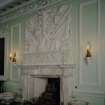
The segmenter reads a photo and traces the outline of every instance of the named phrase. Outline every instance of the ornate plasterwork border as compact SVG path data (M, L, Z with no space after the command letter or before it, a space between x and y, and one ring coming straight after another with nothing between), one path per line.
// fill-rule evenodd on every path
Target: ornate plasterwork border
M29 15L34 13L32 12L35 12L42 9L49 7L50 7L57 4L67 2L65 3L73 1L71 0L34 0L36 1L32 0L31 1L31 2L26 3L11 10L8 10L7 12L0 15L0 23L3 23L16 18L20 16L24 16L29 14Z

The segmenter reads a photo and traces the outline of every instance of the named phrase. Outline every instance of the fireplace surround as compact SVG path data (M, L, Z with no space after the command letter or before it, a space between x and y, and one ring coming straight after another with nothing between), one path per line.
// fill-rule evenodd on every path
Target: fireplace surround
M75 65L73 64L68 64L70 65L66 64L61 64L63 65L22 65L18 67L21 67L22 72L23 90L22 88L23 98L25 99L29 99L34 97L38 97L42 95L41 94L45 91L46 85L48 81L48 78L59 78L60 80L60 103L62 103L67 104L70 100L72 96L73 86L73 70L75 69Z

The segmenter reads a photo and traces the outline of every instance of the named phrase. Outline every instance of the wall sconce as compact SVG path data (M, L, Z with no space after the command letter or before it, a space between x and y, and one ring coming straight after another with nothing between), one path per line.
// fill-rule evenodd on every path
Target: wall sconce
M16 63L16 53L17 52L13 51L11 53L10 51L9 59L12 63Z
M91 45L90 42L88 42L85 50L85 57L86 59L92 57L91 49Z

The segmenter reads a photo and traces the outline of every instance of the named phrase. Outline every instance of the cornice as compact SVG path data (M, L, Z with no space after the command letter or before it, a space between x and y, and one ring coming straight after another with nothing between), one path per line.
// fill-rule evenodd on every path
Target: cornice
M33 14L33 12L38 12L36 11L41 10L45 8L53 6L57 4L67 3L73 1L71 0L32 0L29 2L24 3L24 4L12 9L7 11L7 12L0 14L0 23L4 23L17 18L18 17L22 16L29 15Z

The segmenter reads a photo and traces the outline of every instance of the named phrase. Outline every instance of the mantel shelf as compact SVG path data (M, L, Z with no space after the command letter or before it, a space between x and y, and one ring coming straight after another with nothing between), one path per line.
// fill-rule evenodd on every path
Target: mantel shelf
M18 67L16 68L27 69L25 70L29 69L33 69L35 68L39 69L37 68L42 69L47 69L45 68L50 69L59 69L57 68L62 69L74 69L75 68L75 64L64 64L50 65L25 65L27 64L17 65L15 64L14 66Z
M73 73L73 69L75 68L75 64L61 64L59 65L16 65L16 67L21 69L22 70L24 75L27 75L39 77L58 77L67 76L71 76Z

